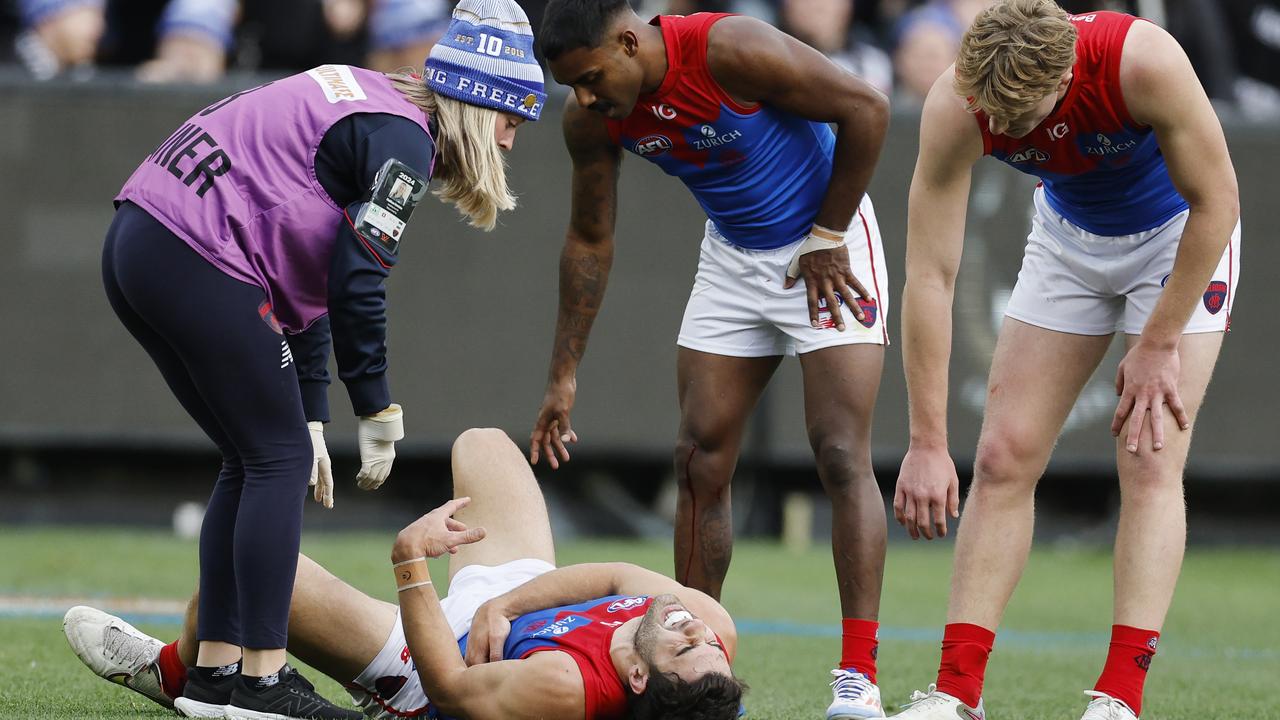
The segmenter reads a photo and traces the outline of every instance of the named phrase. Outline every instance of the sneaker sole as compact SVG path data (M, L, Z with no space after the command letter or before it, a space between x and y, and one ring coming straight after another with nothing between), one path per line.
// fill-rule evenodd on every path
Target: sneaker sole
M206 703L183 697L174 700L174 709L181 717L202 718L227 718L228 706Z
M226 708L226 713L225 717L229 720L300 720L298 717L292 716L240 708L229 705Z
M886 716L883 711L867 707L865 711L843 711L832 715L828 715L826 720L865 720L871 718L885 718Z

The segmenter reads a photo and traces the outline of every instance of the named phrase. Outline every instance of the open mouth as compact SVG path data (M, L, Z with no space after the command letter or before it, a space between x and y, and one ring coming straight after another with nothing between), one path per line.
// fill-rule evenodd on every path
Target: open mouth
M692 620L694 616L680 605L674 604L664 610L662 624L665 629L672 629L685 622Z

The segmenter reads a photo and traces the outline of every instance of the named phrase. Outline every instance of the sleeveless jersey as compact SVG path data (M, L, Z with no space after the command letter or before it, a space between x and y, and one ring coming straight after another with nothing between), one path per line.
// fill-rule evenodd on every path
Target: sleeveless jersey
M713 78L707 64L707 36L712 25L727 15L716 13L699 13L688 16L660 16L654 19L663 33L669 69L657 92L641 96L631 115L620 121L606 120L610 135L621 147L654 163L686 184L723 237L736 245L752 249L775 249L805 237L813 224L830 181L835 136L830 127L762 105L746 108L735 102Z
M137 168L116 197L117 204L126 200L139 205L225 274L263 289L282 327L296 334L327 313L328 275L332 250L344 213L327 194L316 178L315 155L325 133L340 119L356 113L387 113L411 119L430 135L426 115L392 86L390 80L380 73L342 65L326 65L232 95L190 118ZM424 142L424 156L432 151Z
M1137 17L1102 11L1070 17L1078 30L1077 58L1070 87L1055 111L1022 139L990 134L987 115L976 113L986 153L1019 170L1042 179L1047 201L1055 211L1085 231L1104 236L1130 235L1157 227L1189 207L1174 187L1152 128L1138 124L1128 113L1119 79L1122 48L1129 29Z
M644 615L651 605L652 598L636 596L607 596L587 602L537 611L523 615L512 622L511 631L504 645L503 659L522 659L541 651L561 651L571 656L579 667L584 682L586 718L590 720L608 720L625 717L627 706L626 691L616 672L609 650L614 631L627 621ZM460 648L465 656L468 634L459 639Z

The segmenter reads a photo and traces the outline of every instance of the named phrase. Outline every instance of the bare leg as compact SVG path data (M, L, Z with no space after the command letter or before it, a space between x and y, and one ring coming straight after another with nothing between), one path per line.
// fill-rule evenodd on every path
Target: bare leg
M682 347L678 351L678 387L681 421L674 462L679 487L674 544L676 580L719 599L732 554L732 514L730 488L746 420L782 358L776 357L743 358L706 353Z
M832 505L833 517L832 547L843 617L876 620L878 615L884 567L887 526L884 505L871 464L870 439L873 412L883 366L884 348L879 345L845 345L820 350L800 356L804 379L806 426L820 477Z
M305 555L300 554L290 609L288 650L304 662L341 683L350 682L364 670L382 648L394 625L397 611L396 606L367 596L334 576ZM178 648L183 663L193 666L196 630L197 597L193 595L188 607ZM232 662L240 656L238 652L227 662Z
M1122 499L1114 562L1115 594L1115 623L1150 630L1160 630L1171 601L1183 557L1186 532L1185 503L1183 493L1183 474L1192 432L1179 429L1171 414L1165 411L1165 447L1158 452L1152 451L1149 425L1144 427L1137 455L1125 451L1124 440L1127 430L1121 432L1116 449ZM1185 334L1178 343L1181 366L1179 394L1193 423L1206 391L1222 342L1222 333ZM1125 336L1128 346L1135 344L1138 336Z
M957 537L947 623L970 623L995 631L1022 572L1031 546L1034 517L1034 489L1048 461L1052 448L1077 396L1105 354L1112 336L1088 336L1054 332L1006 317L992 361L983 427L976 455L973 484L967 499Z
M537 558L555 565L554 543L544 499L529 464L517 447L503 431L491 428L466 430L455 442L452 451L454 497L471 496L472 503L454 516L469 526L486 528L486 538L481 542L460 547L449 559L450 579L466 565L477 564L492 566L523 558Z

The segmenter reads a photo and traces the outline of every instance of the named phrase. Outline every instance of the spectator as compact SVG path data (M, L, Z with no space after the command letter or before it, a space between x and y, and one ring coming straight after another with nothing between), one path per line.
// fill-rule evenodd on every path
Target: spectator
M143 63L137 70L137 77L144 82L212 82L222 77L226 69L227 55L232 43L232 33L237 13L236 0L172 0L165 8L157 27L158 41L154 58Z
M104 0L22 0L19 5L27 31L18 41L18 53L32 73L42 80L76 68L92 66L99 42L105 30Z
M899 96L920 104L938 77L955 60L961 36L979 12L990 4L992 0L931 0L927 3L909 12L900 19L894 33L895 39L894 64L897 69Z
M18 54L37 78L47 79L62 73L91 69L97 65L139 65L138 76L145 81L173 81L206 82L218 79L224 72L236 10L236 0L20 0L24 22L30 30L18 40Z
M241 26L237 38L236 62L241 68L297 71L328 63L360 66L366 61L368 0L259 0L243 2ZM414 67L425 61L425 55L414 62Z
M450 22L452 9L448 0L378 0L373 7L369 18L370 32L370 51L368 57L368 67L385 72L391 72L405 66L416 67L421 65Z
M887 95L893 92L893 70L889 57L884 51L872 44L870 32L854 23L855 0L782 0L780 19L782 29L825 54L837 64L860 77Z

